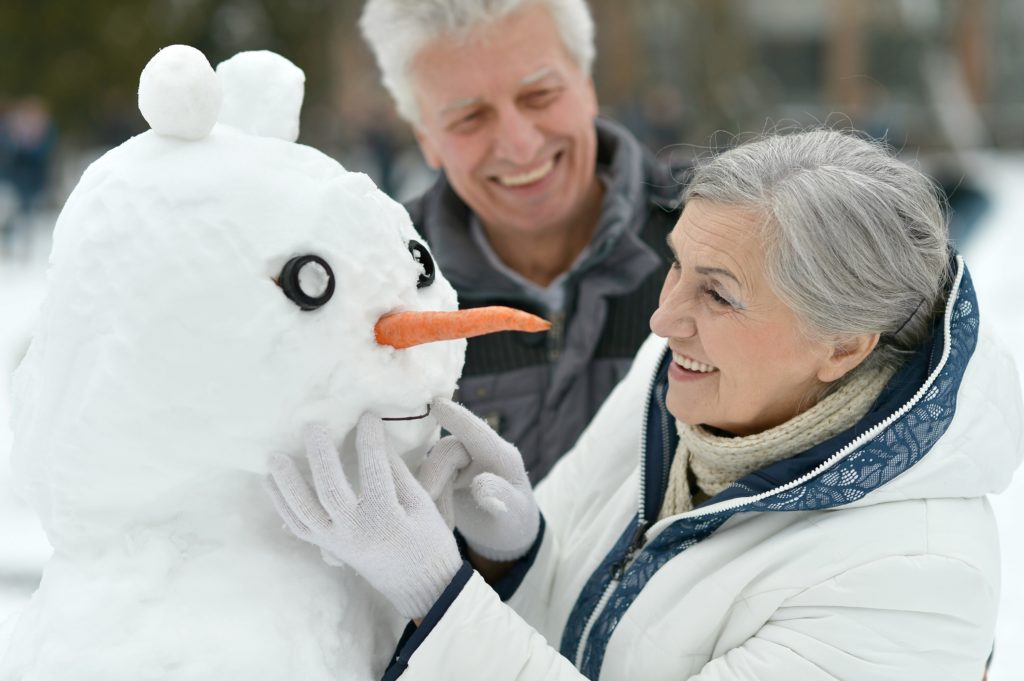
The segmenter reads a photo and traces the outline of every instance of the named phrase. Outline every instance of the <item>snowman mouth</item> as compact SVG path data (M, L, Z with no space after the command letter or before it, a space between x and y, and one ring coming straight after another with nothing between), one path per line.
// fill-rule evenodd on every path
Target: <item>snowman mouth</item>
M430 413L430 406L428 403L426 406L426 412L420 415L416 416L394 417L381 417L381 421L406 421L419 420L427 417Z

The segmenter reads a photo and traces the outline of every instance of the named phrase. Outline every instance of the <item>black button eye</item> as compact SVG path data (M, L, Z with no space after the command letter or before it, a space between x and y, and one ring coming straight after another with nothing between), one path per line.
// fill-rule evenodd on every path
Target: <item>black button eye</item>
M332 298L335 288L333 271L325 260L315 255L302 255L290 259L283 267L277 283L288 298L305 311L314 310L326 304Z
M418 263L422 266L423 270L418 279L417 284L417 288L422 288L430 286L434 282L435 276L435 265L431 256L423 244L415 240L410 240L408 244L408 248L414 259Z

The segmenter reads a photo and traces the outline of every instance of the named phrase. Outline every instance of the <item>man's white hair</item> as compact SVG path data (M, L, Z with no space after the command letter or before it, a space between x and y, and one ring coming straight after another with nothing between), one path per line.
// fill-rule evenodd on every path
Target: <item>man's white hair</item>
M585 0L367 0L359 24L363 34L375 56L382 75L382 82L395 101L399 115L412 124L419 123L419 113L415 100L411 75L412 63L418 52L430 42L442 36L454 40L463 40L477 29L496 23L516 11L530 5L541 5L549 11L566 49L584 73L590 74L595 54L593 20Z

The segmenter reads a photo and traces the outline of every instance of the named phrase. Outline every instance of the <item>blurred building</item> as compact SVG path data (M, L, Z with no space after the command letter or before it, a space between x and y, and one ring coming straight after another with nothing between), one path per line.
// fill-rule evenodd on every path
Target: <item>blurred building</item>
M598 26L595 78L605 112L626 122L652 149L682 154L727 143L731 135L780 125L822 122L854 125L908 150L940 153L981 146L1024 147L1024 1L1003 0L590 0ZM35 94L46 100L61 131L64 150L111 146L146 128L135 107L134 94L140 69L160 46L177 42L195 45L216 63L242 49L272 49L292 59L307 72L307 92L300 140L368 171L394 191L421 173L408 131L395 115L356 25L363 0L95 0L70 5L56 0L0 3L0 102Z
M1024 34L1024 4L1016 0L830 0L822 3L803 0L649 0L636 4L597 0L593 4L598 20L600 42L597 77L604 104L624 117L639 122L662 109L651 105L647 92L674 89L682 143L708 144L714 131L757 131L777 123L846 122L901 145L938 149L993 144L1019 147L1022 143L1021 108L1024 104L1024 54L1017 47Z

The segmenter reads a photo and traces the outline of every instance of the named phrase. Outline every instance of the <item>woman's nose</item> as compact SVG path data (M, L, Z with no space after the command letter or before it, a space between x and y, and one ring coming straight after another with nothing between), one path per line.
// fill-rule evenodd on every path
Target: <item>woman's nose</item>
M657 308L650 319L650 327L653 333L664 338L687 338L696 334L696 323L691 309L692 297L684 294L680 291L672 290L667 296L663 296Z

